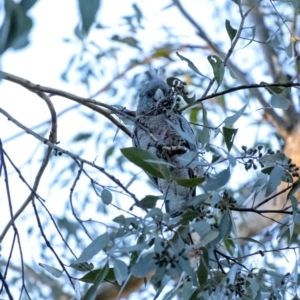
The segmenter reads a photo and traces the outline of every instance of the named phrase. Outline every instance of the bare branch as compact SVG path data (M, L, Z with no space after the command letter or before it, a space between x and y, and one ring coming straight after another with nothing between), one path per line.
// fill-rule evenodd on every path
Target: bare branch
M39 92L48 93L52 96L54 95L63 97L74 101L88 107L104 116L108 119L120 129L129 136L131 136L131 133L126 126L125 126L111 115L111 111L118 112L119 114L119 110L115 109L109 105L107 105L98 101L93 100L86 98L81 97L61 90L43 86L33 83L28 80L22 78L5 72L0 71L0 75L2 78L20 85L27 89L31 91L38 94ZM98 106L102 106L110 110L103 109Z
M135 195L128 190L117 178L107 172L104 168L97 165L93 162L84 159L79 156L68 151L52 143L48 140L25 126L15 119L8 113L0 107L0 112L4 115L11 121L19 127L29 134L33 135L34 137L50 147L52 149L56 151L60 154L65 154L69 156L75 160L89 165L95 168L105 175L111 180L114 182L122 189L137 203L139 203L139 202Z

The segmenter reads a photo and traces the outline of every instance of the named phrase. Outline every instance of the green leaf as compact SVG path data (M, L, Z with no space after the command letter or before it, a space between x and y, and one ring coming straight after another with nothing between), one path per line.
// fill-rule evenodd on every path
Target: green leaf
M220 232L220 236L223 240L230 236L230 235L232 228L232 221L229 210L228 212L227 210L223 215L220 222L219 227Z
M135 12L135 15L137 20L140 25L141 22L142 17L143 19L143 15L140 9L136 3L135 2L132 6Z
M141 200L140 199L139 206L140 206L144 208L154 208L156 205L156 203L159 198L159 196L148 195L146 196Z
M115 36L112 36L111 40L119 42L140 50L142 49L139 46L139 41L136 39L132 37L126 37L122 38L117 35L113 35Z
M171 57L170 56L171 53L173 53L172 49L167 47L164 47L160 48L156 48L154 49L154 53L152 54L152 58L158 58L163 57L168 59L172 61Z
M201 238L207 233L211 230L211 226L205 221L203 220L192 224L191 227L198 233Z
M224 66L223 62L218 56L214 55L209 55L207 58L209 62L212 67L214 76L217 82L218 86L220 86L223 80L224 74Z
M173 180L177 181L175 182L182 186L187 187L193 187L197 186L203 182L204 182L205 178L206 177L198 177L196 178L184 179L180 178L176 178Z
M39 267L40 266L43 268L52 275L57 278L60 278L62 275L62 271L49 265L45 264L39 263Z
M285 47L285 50L286 54L289 58L293 58L293 44L291 41L288 46ZM297 1L299 0L295 0Z
M229 20L226 19L225 24L226 30L229 36L231 41L233 41L234 37L235 38L237 31L237 30L232 27Z
M295 10L299 10L300 9L300 5L299 0L290 0L291 3Z
M226 118L223 122L227 127L231 126L242 116L245 111L247 107L248 103L245 105L233 115L229 117Z
M291 175L285 171L281 179L281 181L291 183L293 182L293 179ZM270 175L272 170L273 170L274 167L268 167L263 169L260 171L264 174Z
M82 263L73 263L69 266L72 267L74 269L78 271L80 271L84 272L92 270L94 267L93 263L89 263L86 262Z
M199 250L203 253L202 254L200 258L200 264L197 270L198 282L199 280L200 286L206 283L208 277L209 267L209 256L206 248L205 247L201 247Z
M98 253L107 245L109 240L107 232L99 236L93 241L84 249L82 253L79 257L74 263L76 264L89 261L92 257Z
M300 188L300 179L298 179L293 185L287 196L287 198L288 198L296 193Z
M117 259L113 259L114 267L114 274L117 281L119 285L122 285L127 278L128 276L128 268L126 264L121 260Z
M22 0L20 3L20 5L25 13L26 12L28 11L28 10L32 8L32 6L39 0Z
M170 77L166 79L166 81L170 88L171 87L175 87L178 83L183 85L183 81L175 77Z
M200 246L205 246L217 238L219 235L220 234L218 229L213 229L211 230L202 236L200 242Z
M277 165L276 165L271 172L269 176L270 176L268 183L266 187L266 191L265 196L268 196L276 190L277 186L281 183L281 179L284 173L285 172L283 168Z
M105 280L107 275L109 271L109 268L108 261L104 268L99 271L94 280L93 284L88 290L86 294L84 295L83 300L90 300L94 299L94 298L96 291L101 283Z
M198 286L196 285L198 284L196 274L194 270L191 266L189 260L185 260L182 256L179 256L178 259L178 263L181 268L185 273L191 277L192 282L194 286Z
M137 263L131 267L131 271L132 275L139 278L143 278L147 276L148 274L156 269L156 266L153 259L153 253L149 253L142 257L141 257Z
M18 4L11 0L5 0L5 10L4 19L1 26L0 31L0 55L4 53L7 49L12 48L16 50L26 47L29 43L28 36L33 24L32 20L26 15L26 11L28 7L22 7L22 5Z
M112 221L117 223L123 226L125 226L126 222L126 220L124 216L125 215L120 215L116 217L112 220Z
M223 127L223 131L225 143L227 147L228 151L230 151L233 145L234 139L237 133L238 129L231 128L225 127Z
M104 160L106 164L108 159L111 155L112 155L115 149L115 146L112 146L108 148L105 153Z
M182 60L187 62L188 63L188 67L192 69L193 71L199 75L204 77L207 78L207 77L200 72L197 68L192 61L185 57L181 55L177 52L176 51L177 56Z
M289 105L289 100L282 96L277 94L273 94L270 101L271 106L275 108L279 108L285 110L287 110L290 104Z
M81 278L79 280L83 282L89 283L93 283L95 280L95 279L99 273L103 272L103 268L99 268L101 269L98 269L91 271L86 274ZM109 268L108 274L107 274L105 279L109 280L110 281L114 281L116 280L114 275L114 271L113 268Z
M188 202L192 204L190 205L193 205L197 207L201 207L199 206L202 205L206 200L208 196L207 194L200 194L195 196Z
M192 282L186 281L183 286L182 289L182 300L191 300L191 296L193 295L196 290L196 287L192 285L194 284Z
M256 196L261 190L265 187L268 181L268 176L266 176L262 175L261 177L260 175L254 184L251 191L251 195L253 192L256 198Z
M101 195L102 202L106 205L107 205L111 204L112 200L112 195L110 191L106 189L103 189Z
M191 104L190 105L195 103L196 99L196 96L194 95L190 97L186 96L188 95L183 95L183 98L187 104Z
M76 142L84 140L88 140L90 137L91 139L92 133L80 133L76 135L72 140L72 142Z
M266 166L275 166L273 165L277 162L283 162L285 160L286 156L282 153L274 153L276 154L266 155L265 155L258 159L258 161L262 163Z
M261 81L260 84L264 84L266 85L265 88L272 96L275 92L275 94L281 94L284 90L285 88L284 87L276 86L268 86L268 83L263 81Z
M228 166L228 168L222 171L216 175L210 175L212 176L206 179L206 183L203 187L206 191L211 190L216 190L220 188L226 184L229 181L231 173L230 168L230 166Z
M81 27L86 35L87 35L90 29L91 25L95 22L95 18L98 10L100 6L100 0L89 0L88 2L84 0L78 0L79 9L81 18Z
M130 148L126 148L120 149L120 150L125 157L130 161L144 170L144 171L149 173L155 177L161 178L165 178L161 171L159 170L160 166L162 168L167 168L166 166L162 166L162 165L158 166L157 164L146 162L146 160L154 160L159 161L159 159L155 156L147 151L144 150L139 148L133 147L128 147Z
M240 49L243 49L247 47L247 46L251 44L254 40L256 35L256 26L252 26L247 28L249 29L247 30L251 29L251 37L248 39L250 39L248 43Z
M208 143L210 139L210 133L208 120L207 116L207 112L206 109L203 108L202 116L203 120L203 126L202 130L198 130L198 138L202 145L204 145Z

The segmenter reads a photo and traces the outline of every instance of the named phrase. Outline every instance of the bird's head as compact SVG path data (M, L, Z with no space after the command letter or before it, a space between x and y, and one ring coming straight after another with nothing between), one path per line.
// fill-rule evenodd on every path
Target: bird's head
M147 79L145 86L141 90L139 94L139 99L137 109L137 115L143 115L149 113L155 113L158 103L164 100L169 92L170 88L166 82L161 78L161 74L159 70L155 70L150 72L146 72L146 81Z

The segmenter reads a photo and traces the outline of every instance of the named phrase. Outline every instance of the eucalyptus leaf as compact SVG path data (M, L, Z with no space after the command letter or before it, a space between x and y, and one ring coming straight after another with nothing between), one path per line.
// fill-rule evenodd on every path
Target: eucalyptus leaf
M94 296L100 284L105 280L107 275L109 271L109 267L108 262L103 269L99 271L94 280L93 284L88 290L84 296L82 300L90 300L94 299Z
M196 287L192 285L194 284L191 282L186 281L183 286L182 291L182 299L185 300L190 300L192 295L193 295L196 290Z
M112 195L110 191L106 189L103 189L101 195L102 200L105 205L107 205L111 204L112 200Z
M232 42L236 35L237 31L237 30L232 27L229 20L226 19L225 23L225 27L229 37L230 37L231 42Z
M223 80L225 69L224 71L224 66L223 62L218 56L214 55L209 55L207 58L213 70L214 76L217 82L218 86L220 86Z
M300 188L300 179L299 179L295 182L294 183L291 189L288 194L287 198L288 198L296 193Z
M289 100L282 96L277 94L273 94L270 101L271 106L275 108L281 108L279 109L287 110L290 105Z
M231 128L227 127L223 127L224 140L228 150L230 152L231 149L233 145L234 139L237 133L238 129Z
M199 235L201 237L203 236L211 230L211 229L210 225L205 221L203 220L192 224L191 226Z
M200 244L198 244L202 247L207 245L216 239L220 234L218 229L213 229L211 230L202 236L201 241L200 239Z
M43 268L52 275L57 278L60 278L62 275L63 271L60 270L49 265L45 264L39 263L39 267L40 266Z
M277 165L272 169L272 170L269 176L270 176L266 188L265 196L268 196L273 193L281 182L281 179L285 172L283 168Z
M268 166L273 166L277 163L275 162L284 162L284 161L286 158L285 154L280 152L278 153L267 155L265 155L259 158L258 160L260 163L264 163L262 164L267 167Z
M207 249L205 247L201 247L200 249L202 253L201 257L200 258L200 263L198 267L197 272L198 280L200 284L201 285L205 284L207 280L209 271L209 257Z
M135 277L142 278L146 277L148 274L156 269L156 267L155 263L153 259L153 253L150 252L140 258L138 262L131 267L130 271Z
M145 171L156 177L160 178L164 178L164 176L159 170L157 165L152 163L147 162L146 160L158 160L158 158L149 152L139 148L134 147L130 147L128 148L124 148L120 150L125 157L133 163L140 167L141 168Z
M248 103L245 105L233 115L229 117L228 117L222 122L226 125L225 126L229 127L231 126L242 116L245 111L247 107Z
M229 181L231 173L230 166L227 167L229 168L227 168L216 175L210 175L212 176L206 179L206 184L202 187L206 190L216 190L220 188L226 184Z
M201 143L203 146L209 142L210 138L210 132L206 109L203 108L202 114L203 122L203 128L198 130L198 136L197 134L198 139Z
M142 207L147 209L148 208L154 208L156 205L156 203L159 198L159 196L156 196L148 195L146 196L142 199L140 200L139 205Z
M73 263L69 266L78 271L80 271L84 272L92 270L94 267L93 263L90 263L85 262L81 263Z
M114 267L114 271L115 277L119 285L122 285L127 278L128 276L128 268L126 264L121 260L117 259L113 259Z
M98 10L100 6L100 0L89 0L88 3L84 0L78 0L79 9L81 18L82 29L84 30L85 34L88 34L89 31L91 26L95 21L96 15Z
M199 177L187 179L181 178L175 178L174 180L180 185L186 187L193 187L197 186L205 181L205 177L203 176L204 177Z
M82 253L79 257L74 263L77 264L89 261L92 257L101 251L108 243L108 241L109 241L107 232L105 232L105 233L99 236L93 241L84 249Z
M269 84L267 82L261 81L260 84L265 84L265 87L268 92L272 95L275 93L276 94L281 94L284 90L285 88L284 87L276 86L269 86Z
M176 51L176 55L182 60L187 62L188 63L188 67L192 69L195 73L199 74L199 75L204 77L207 78L206 76L202 74L194 64L192 61L185 57L181 55L177 52Z

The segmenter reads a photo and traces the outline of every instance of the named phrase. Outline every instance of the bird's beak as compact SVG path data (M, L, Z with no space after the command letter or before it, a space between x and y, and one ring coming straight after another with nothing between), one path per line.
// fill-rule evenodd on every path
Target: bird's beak
M163 100L165 97L164 93L163 92L160 88L158 88L155 93L154 96L154 100L159 101Z

